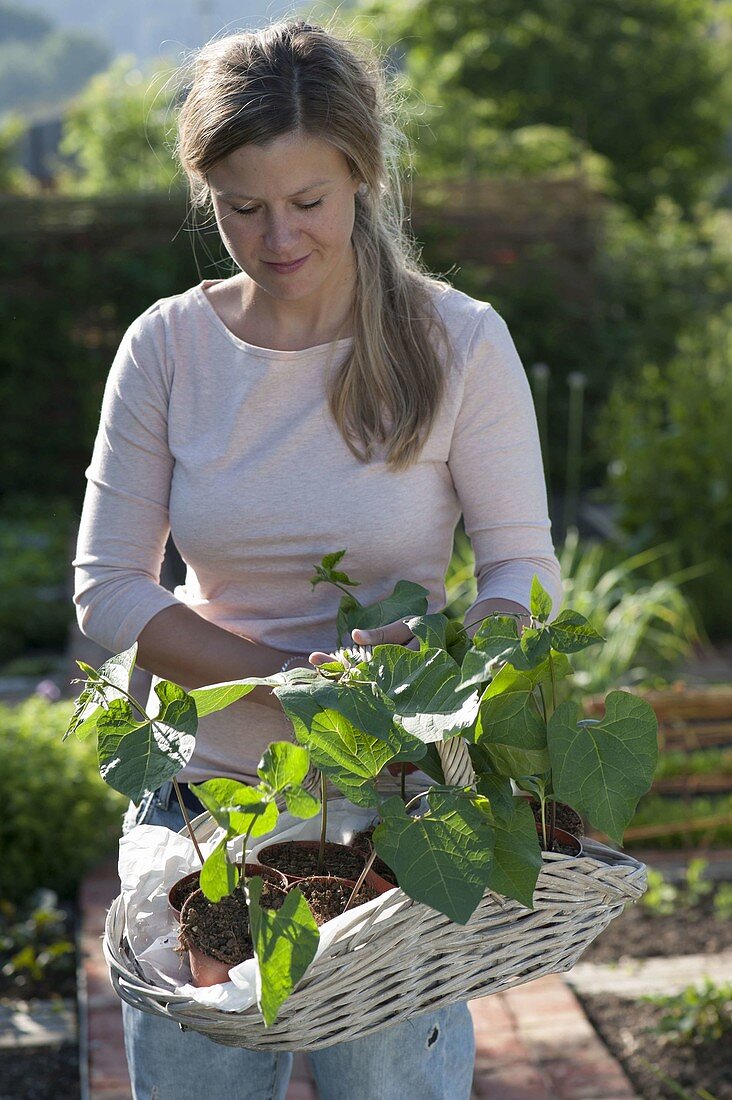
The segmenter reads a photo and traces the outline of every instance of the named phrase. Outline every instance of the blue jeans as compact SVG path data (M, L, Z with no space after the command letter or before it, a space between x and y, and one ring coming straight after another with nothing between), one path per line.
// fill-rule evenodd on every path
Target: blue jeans
M469 1100L473 1075L474 1045L472 1022L466 1003L427 1012L405 1023L393 1024L375 1034L308 1053L321 1100ZM150 1015L123 1003L125 1042L134 1100L260 1100L284 1100L292 1067L291 1052L262 1052L222 1046L191 1030L183 1032L175 1022ZM141 823L163 825L177 832L183 825L183 818L166 785L129 812L125 826Z

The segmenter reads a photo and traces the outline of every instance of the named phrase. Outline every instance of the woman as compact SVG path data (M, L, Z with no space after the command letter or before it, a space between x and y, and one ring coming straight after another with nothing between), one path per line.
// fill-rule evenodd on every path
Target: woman
M196 204L210 203L224 244L239 272L157 302L130 326L111 370L91 467L76 557L78 617L82 630L116 652L138 641L140 665L187 688L319 662L334 646L338 592L307 584L314 564L328 551L348 547L344 567L362 582L358 597L366 604L386 595L402 577L425 585L431 612L445 606L444 579L460 512L475 549L478 596L465 621L469 627L493 610L525 613L535 572L559 604L562 590L551 540L535 419L525 375L507 328L493 309L424 274L404 233L395 162L399 146L378 61L318 27L290 22L217 40L200 52L179 119L179 156ZM463 1003L310 1055L321 1098L462 1100L470 1095L474 1043L467 1007ZM272 1100L285 1095L292 1056L230 1049L124 1005L127 1052L137 1100L199 1100L202 1096ZM265 745L292 736L289 724L272 694L260 687L238 705L202 721L194 755L181 776L185 784L220 775L252 780ZM187 567L186 582L172 594L158 585L161 561L170 529ZM181 827L166 786L132 809L132 819ZM354 632L355 643L408 642L412 635L400 621L380 631Z

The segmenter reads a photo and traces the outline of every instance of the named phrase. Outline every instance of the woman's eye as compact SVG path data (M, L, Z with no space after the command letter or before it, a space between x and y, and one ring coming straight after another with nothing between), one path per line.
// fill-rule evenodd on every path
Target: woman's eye
M256 212L260 208L256 207L249 208L235 208L233 212L243 215L250 215ZM319 199L312 203L306 204L299 204L297 209L306 210L310 210L321 205L323 200Z

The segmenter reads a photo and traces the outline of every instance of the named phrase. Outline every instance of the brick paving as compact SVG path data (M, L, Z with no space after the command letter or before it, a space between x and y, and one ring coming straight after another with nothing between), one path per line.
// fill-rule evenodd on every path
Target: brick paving
M512 990L469 1003L477 1039L473 1100L639 1100L620 1066L597 1036L570 987L559 976L549 976ZM123 1047L120 1004L111 987L101 948L105 912L119 889L115 865L106 864L87 877L81 891L82 1010L80 1018L82 1052L87 1053L85 1100L131 1100ZM306 1056L297 1054L286 1100L319 1100Z

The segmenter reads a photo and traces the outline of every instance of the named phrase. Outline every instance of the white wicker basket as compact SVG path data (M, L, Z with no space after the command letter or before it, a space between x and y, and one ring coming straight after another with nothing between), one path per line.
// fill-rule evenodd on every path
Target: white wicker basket
M373 1033L393 1022L406 1020L432 1008L479 997L522 984L540 976L569 970L589 944L629 902L637 900L645 890L645 866L631 857L593 841L584 841L585 853L577 859L546 852L534 897L533 911L488 890L467 924L462 926L398 891L388 894L365 922L356 909L353 920L312 964L272 1026L265 1028L256 1006L241 1013L222 1012L154 985L144 978L126 942L122 899L116 898L107 916L104 946L114 988L123 1000L144 1011L166 1017L226 1045L261 1050L299 1050L318 1049ZM194 822L200 840L215 827L206 813ZM389 918L374 924L374 917L389 907Z

